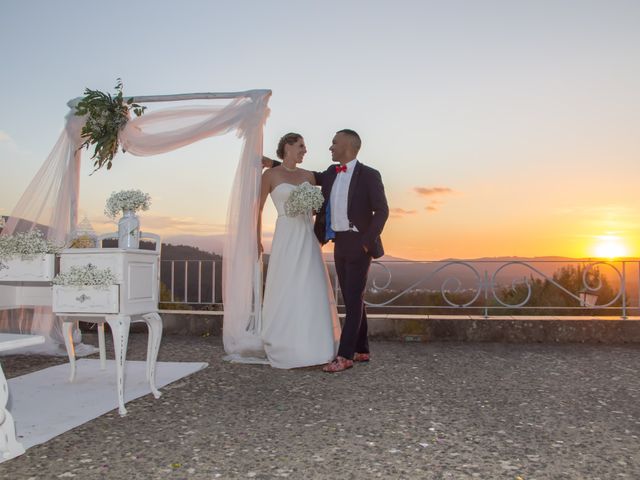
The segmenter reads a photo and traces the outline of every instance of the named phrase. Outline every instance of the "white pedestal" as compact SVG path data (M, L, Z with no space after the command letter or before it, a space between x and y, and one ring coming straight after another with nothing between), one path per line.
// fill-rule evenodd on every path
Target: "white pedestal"
M12 416L6 408L9 396L8 385L3 371L0 364L0 454L2 457L1 461L7 460L23 454L25 450L21 443L17 441L15 434L15 424ZM10 334L0 333L0 351L5 351L34 345L44 343L45 337L37 335Z
M159 276L159 251L120 249L73 249L63 250L60 255L60 271L65 272L72 266L84 266L90 263L102 269L109 268L116 276L118 284L105 291L80 289L73 287L54 287L53 310L62 320L65 341L71 369L70 382L75 379L75 355L72 338L73 323L79 319L88 322L98 324L100 350L101 368L105 369L104 323L108 323L112 331L117 371L117 391L120 415L124 416L127 412L124 403L124 369L130 323L146 322L149 334L147 353L147 375L153 395L159 399L160 393L155 386L155 367L162 334L162 320L158 314Z

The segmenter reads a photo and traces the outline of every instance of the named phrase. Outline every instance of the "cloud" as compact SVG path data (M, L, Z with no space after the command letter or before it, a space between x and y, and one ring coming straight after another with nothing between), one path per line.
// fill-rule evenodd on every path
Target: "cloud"
M417 193L418 195L430 198L430 203L424 209L429 213L433 213L438 211L440 206L444 204L444 201L440 199L435 197L443 195L448 195L454 193L453 189L446 187L414 187L413 191Z
M202 222L191 217L177 217L153 215L143 212L139 215L141 224L141 230L153 232L163 235L171 234L173 235L182 233L196 235L208 235L224 233L226 225ZM117 218L114 222L105 217L95 217L90 220L96 231L102 232L117 231Z
M431 188L423 187L414 187L415 192L422 196L434 196L448 194L454 193L452 189L448 187L429 187Z
M0 154L7 153L14 156L13 162L17 162L19 160L15 156L25 157L31 154L29 151L18 145L12 136L8 133L6 131L0 130Z
M390 216L393 218L399 218L403 217L407 215L413 215L417 213L417 211L415 210L406 210L402 208L390 208L389 213L390 211Z

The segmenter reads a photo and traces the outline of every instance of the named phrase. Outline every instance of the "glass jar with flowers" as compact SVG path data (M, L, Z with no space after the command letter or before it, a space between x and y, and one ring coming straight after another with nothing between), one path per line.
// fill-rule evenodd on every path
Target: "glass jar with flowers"
M115 219L120 213L122 216L118 223L118 247L126 249L135 249L139 248L140 233L140 222L135 213L140 210L145 211L149 209L151 201L150 195L139 190L124 190L119 192L113 192L107 201L104 213L110 218Z

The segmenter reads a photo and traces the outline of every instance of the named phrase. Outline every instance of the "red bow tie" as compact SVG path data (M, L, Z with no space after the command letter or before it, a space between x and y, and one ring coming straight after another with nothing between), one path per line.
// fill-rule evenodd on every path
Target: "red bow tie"
M346 173L347 171L347 166L345 165L336 165L335 168L337 173L344 172Z

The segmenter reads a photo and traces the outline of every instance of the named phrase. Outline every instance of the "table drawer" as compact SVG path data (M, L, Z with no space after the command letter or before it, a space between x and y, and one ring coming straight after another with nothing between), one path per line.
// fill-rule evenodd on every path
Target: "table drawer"
M53 312L58 313L119 313L119 285L113 285L107 288L62 286L54 285L53 290Z
M22 259L0 260L0 281L11 282L23 282L34 281L41 282L50 281L54 278L55 262L55 256L51 254L38 255L31 259Z

